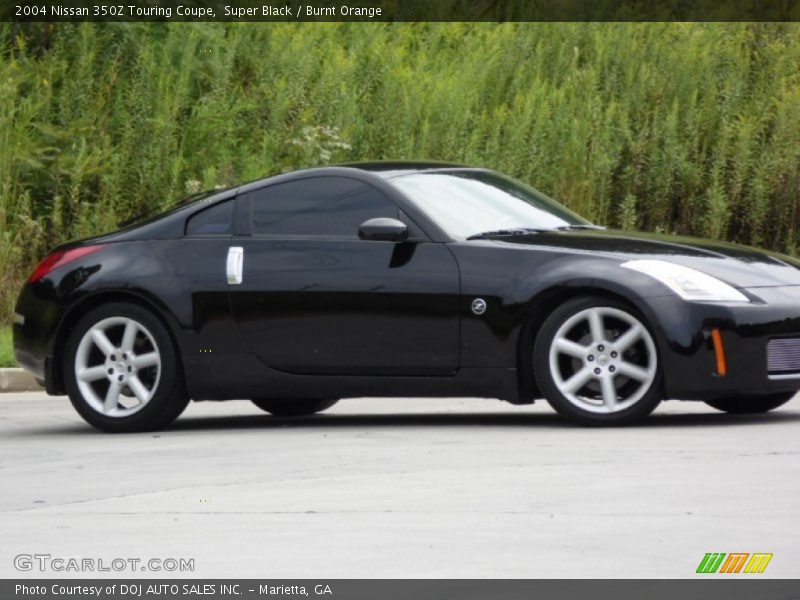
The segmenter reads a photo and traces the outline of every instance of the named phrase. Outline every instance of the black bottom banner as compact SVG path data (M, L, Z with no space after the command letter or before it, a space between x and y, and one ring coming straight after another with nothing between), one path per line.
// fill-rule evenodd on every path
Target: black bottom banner
M0 599L5 600L119 600L140 598L154 600L202 599L207 600L285 600L297 598L313 598L339 600L445 600L452 599L533 600L540 599L555 600L579 598L626 600L631 599L654 600L679 598L683 600L800 599L800 587L797 580L736 580L716 578L710 579L676 580L486 580L425 580L403 579L390 580L368 579L355 580L335 579L280 580L270 579L179 579L125 580L103 579L0 580Z

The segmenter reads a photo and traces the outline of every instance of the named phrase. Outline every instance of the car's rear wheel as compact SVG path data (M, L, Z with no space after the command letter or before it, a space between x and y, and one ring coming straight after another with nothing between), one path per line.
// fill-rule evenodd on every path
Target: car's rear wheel
M706 401L706 404L718 410L732 414L755 414L768 412L785 404L791 400L796 394L796 392L787 392L775 394L757 396L753 395L744 395L727 398L723 398Z
M252 402L261 409L273 415L282 417L303 416L314 414L325 410L331 407L338 402L338 399L302 399L282 398L280 399L253 399Z
M550 314L539 331L533 348L533 366L536 383L553 408L568 419L584 425L618 425L630 423L648 415L661 401L661 371L654 339L643 318L634 310L622 302L600 297L582 297L567 301Z
M111 432L131 432L157 429L167 425L177 418L187 405L188 400L176 351L168 332L160 320L147 310L135 304L119 302L101 306L90 311L76 325L70 335L64 356L64 373L67 392L74 407L87 422L101 430Z

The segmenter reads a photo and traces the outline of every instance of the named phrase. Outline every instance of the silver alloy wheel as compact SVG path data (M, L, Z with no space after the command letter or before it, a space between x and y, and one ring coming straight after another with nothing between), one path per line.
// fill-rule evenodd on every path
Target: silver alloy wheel
M78 346L74 362L74 369L78 389L89 406L99 413L111 417L125 417L140 411L151 400L160 380L161 370L161 356L154 337L145 326L133 319L119 316L106 318L93 325L83 336Z
M553 338L549 352L549 368L556 386L566 399L578 408L595 413L613 413L623 411L638 402L650 388L655 378L657 369L657 354L653 340L646 327L637 319L623 310L600 306L583 310L570 317L559 328Z

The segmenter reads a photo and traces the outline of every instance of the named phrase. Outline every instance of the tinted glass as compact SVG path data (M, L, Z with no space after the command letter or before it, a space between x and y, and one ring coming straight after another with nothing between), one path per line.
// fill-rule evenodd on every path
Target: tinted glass
M341 236L357 238L359 226L366 220L377 217L398 217L398 208L394 203L375 188L357 180L340 177L316 177L272 186L251 192L252 234L287 235L312 235Z
M203 210L190 218L187 224L186 231L186 235L230 235L232 232L232 215L233 201L228 200Z
M388 179L389 183L398 188L445 231L456 238L464 238L491 230L522 228L547 229L576 225L587 225L587 221L549 197L513 179L497 173L482 171L442 171L436 172L410 174Z

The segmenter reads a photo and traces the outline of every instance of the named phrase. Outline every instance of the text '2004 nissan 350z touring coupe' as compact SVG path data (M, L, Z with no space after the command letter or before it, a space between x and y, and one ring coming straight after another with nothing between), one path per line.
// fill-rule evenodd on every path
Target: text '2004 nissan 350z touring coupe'
M560 414L583 425L625 424L648 415L662 399L701 400L724 412L761 413L786 403L800 387L800 263L785 256L719 242L608 230L594 226L536 190L490 170L432 163L371 163L303 170L276 176L198 198L158 217L103 236L63 245L42 261L23 288L15 311L14 340L17 361L45 384L48 394L66 394L87 422L108 432L163 428L179 415L190 400L248 399L272 414L285 416L318 413L346 396L478 396L525 404L543 396Z

